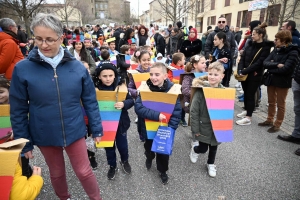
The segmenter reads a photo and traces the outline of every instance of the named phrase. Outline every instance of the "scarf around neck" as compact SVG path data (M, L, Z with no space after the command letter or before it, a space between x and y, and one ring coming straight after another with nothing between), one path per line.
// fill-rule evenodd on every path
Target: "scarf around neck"
M190 36L189 34L188 39L192 42L196 40L197 38L197 30L195 28L191 28L190 32L191 31L193 31L195 35L194 37L190 37Z
M167 80L164 80L164 82L162 86L160 87L153 85L153 84L150 79L150 77L146 82L146 83L151 91L154 92L165 92L167 90L167 86L168 86Z
M41 52L38 48L38 53L41 59L42 59L49 64L55 69L56 69L56 68L64 56L64 50L62 46L61 45L58 53L55 57L52 58L48 57L47 57L41 53Z

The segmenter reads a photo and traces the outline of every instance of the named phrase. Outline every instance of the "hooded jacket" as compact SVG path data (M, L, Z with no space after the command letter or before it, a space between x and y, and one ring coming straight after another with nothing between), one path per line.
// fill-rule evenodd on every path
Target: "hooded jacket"
M210 33L213 32L213 29L209 29L207 32L203 33L201 40L202 42L202 51L204 51L207 38Z
M287 47L275 48L274 49L271 53L265 60L263 63L265 68L269 70L268 71L271 75L271 84L269 85L282 88L290 88L291 86L292 80L292 76L294 72L295 66L299 65L300 60L299 62L300 49L298 46L290 44ZM280 64L284 64L284 67L278 68L277 65Z
M271 41L263 41L262 43L258 43L251 41L250 41L248 46L245 49L241 57L240 61L238 65L238 72L240 69L243 75L249 74L246 80L260 81L262 77L264 70L263 62L270 54L271 49L274 45L275 44ZM262 48L260 52L258 53L256 57L255 58L255 54L260 50L258 49ZM253 63L250 65L251 61ZM257 73L255 76L255 72Z
M189 58L195 55L200 53L202 49L202 44L201 40L197 39L196 40L192 42L189 40L184 40L181 46L180 51L181 52L185 55L186 58Z
M19 41L11 35L8 34L2 31L2 33L0 30L0 74L5 74L5 78L6 78L10 80L12 77L12 73L17 62L18 62L24 58L22 54L18 45Z
M214 133L208 111L204 94L202 89L198 88L200 89L196 89L192 98L190 109L190 120L192 133L195 137L195 139L201 142L214 146L218 145L218 143L214 134ZM192 83L192 87L210 87L207 76L204 76L199 78L195 78ZM224 88L220 83L218 87L219 88ZM196 134L201 134L197 137Z
M226 34L227 38L227 41L229 46L230 52L236 52L235 51L236 46L234 34L230 31L229 26L228 28L227 24L223 30L221 30L216 26L215 30L209 34L206 40L205 48L204 50L205 54L205 58L208 59L209 59L209 54L211 54L214 46L213 42L214 38L214 37L218 32L222 31ZM231 56L233 56L233 53L232 54Z
M15 139L21 138L25 138L29 140L23 149L23 154L33 149L33 145L42 146L56 146L65 147L82 138L86 135L86 127L82 107L83 106L89 119L89 124L91 128L93 137L101 137L103 132L94 85L88 72L81 63L74 58L67 50L64 50L64 56L56 68L56 76L54 76L54 71L51 65L42 60L38 53L38 49L34 48L26 59L18 63L14 70L10 90L10 117Z
M144 136L146 139L147 137L147 133L145 123L145 119L153 120L155 121L159 121L159 118L160 112L144 107L141 98L140 94L137 98L134 106L136 114L138 115L138 132ZM170 127L176 130L180 121L182 108L180 103L180 99L178 97L172 114L168 123L168 127ZM174 84L167 79L166 80L166 89L159 91L167 93ZM150 81L148 79L147 83Z
M300 34L298 30L296 29L291 32L292 34L292 44L298 45L299 49L300 47Z
M170 35L169 41L167 45L167 55L174 55L172 54L177 53L180 48L183 41L183 34L180 29L179 32L175 35Z

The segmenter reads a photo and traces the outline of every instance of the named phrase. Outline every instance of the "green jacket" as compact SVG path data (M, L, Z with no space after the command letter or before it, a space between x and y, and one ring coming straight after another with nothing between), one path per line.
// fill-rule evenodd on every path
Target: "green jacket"
M87 62L89 66L90 73L91 75L94 74L96 68L96 64L92 56L91 55L90 51L86 50L87 56ZM74 57L74 49L72 46L69 50L69 51Z
M203 92L202 87L211 87L205 79L207 79L207 76L199 78L195 79L194 80L192 85L193 87L194 93L190 109L190 121L192 133L195 137L195 139L201 142L215 146L219 144L216 139L213 131L207 107L205 97ZM218 88L225 88L220 84ZM196 134L201 134L197 137Z

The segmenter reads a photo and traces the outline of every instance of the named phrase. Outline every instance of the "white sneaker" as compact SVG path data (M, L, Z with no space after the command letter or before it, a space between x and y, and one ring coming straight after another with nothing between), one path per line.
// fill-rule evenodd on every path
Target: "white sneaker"
M193 140L191 143L192 148L196 147L194 146L199 146L199 142L197 141L194 142Z
M238 116L236 117L243 118L246 116L247 112L248 111L242 111L242 113L236 115Z
M198 159L199 156L200 155L194 152L194 148L191 148L190 157L190 159L192 163L196 163Z
M216 168L216 165L212 164L207 164L207 165L209 176L214 177L216 176L216 170L217 172Z
M244 94L244 91L242 90L239 91L240 94Z
M244 89L241 87L236 88L237 91L240 91Z
M240 88L241 87L241 83L239 81L235 86L235 88Z
M135 121L136 124L138 122L138 118L136 118Z
M251 120L249 118L245 117L243 119L236 121L236 124L241 125L251 125Z

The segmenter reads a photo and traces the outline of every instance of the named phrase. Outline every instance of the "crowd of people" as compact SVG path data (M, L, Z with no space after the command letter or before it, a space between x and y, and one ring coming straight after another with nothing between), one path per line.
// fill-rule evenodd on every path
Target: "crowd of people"
M66 200L72 198L68 191L63 151L65 151L77 176L89 198L96 200L101 199L98 183L92 170L97 169L98 164L95 158L95 152L87 150L85 138L92 137L96 143L101 141L103 129L95 90L113 91L121 85L126 85L128 92L125 100L115 103L114 107L122 111L113 147L104 147L109 167L107 177L110 180L114 179L117 172L116 147L120 154L120 166L126 174L131 174L127 137L130 121L128 110L133 107L137 116L136 123L140 141L144 143L145 167L150 170L154 157L162 184L168 184L169 155L151 152L152 140L147 135L145 120L163 121L168 118L162 113L148 108L144 105L133 79L127 72L133 64L137 64L136 72L151 74L146 83L151 92L168 92L177 83L167 65L180 70L184 70L182 81L182 101L179 96L167 125L175 131L180 124L184 127L188 126L185 115L189 114L192 136L190 156L191 163L196 163L200 153L208 152L207 168L209 176L216 177L215 161L219 143L214 135L203 92L197 89L191 98L191 87L199 87L228 88L233 72L233 67L237 66L237 73L240 77L247 76L246 80L235 85L241 94L239 100L244 102L244 111L237 115L236 125L251 125L251 118L261 97L260 86L267 85L268 115L267 120L257 125L269 127L268 132L274 133L279 131L284 118L286 99L290 87L294 95L295 126L292 135L278 135L278 139L300 144L300 35L293 20L285 22L272 41L268 40L266 29L267 24L259 21L251 21L244 37L238 27L229 27L224 16L219 17L215 29L208 27L200 40L196 28L183 26L180 21L164 29L152 24L148 29L145 25L108 27L105 31L98 25L90 27L75 27L71 29L63 25L59 19L53 15L40 13L33 20L30 27L34 36L28 39L19 26L9 18L0 19L0 104L9 104L11 124L15 139L24 138L29 139L22 151L21 157L22 175L27 177L29 181L38 181L38 187L24 181L23 188L28 187L27 197L34 199L38 194L42 186L40 169L35 167L32 171L29 161L33 156L34 145L39 148L48 166L52 185L58 198ZM13 184L11 195L15 194L17 185ZM196 79L194 73L207 73ZM82 105L87 117L86 121L82 110ZM300 156L300 148L294 153ZM126 60L130 56L130 65ZM20 177L20 169L16 173ZM112 63L115 58L116 64Z

